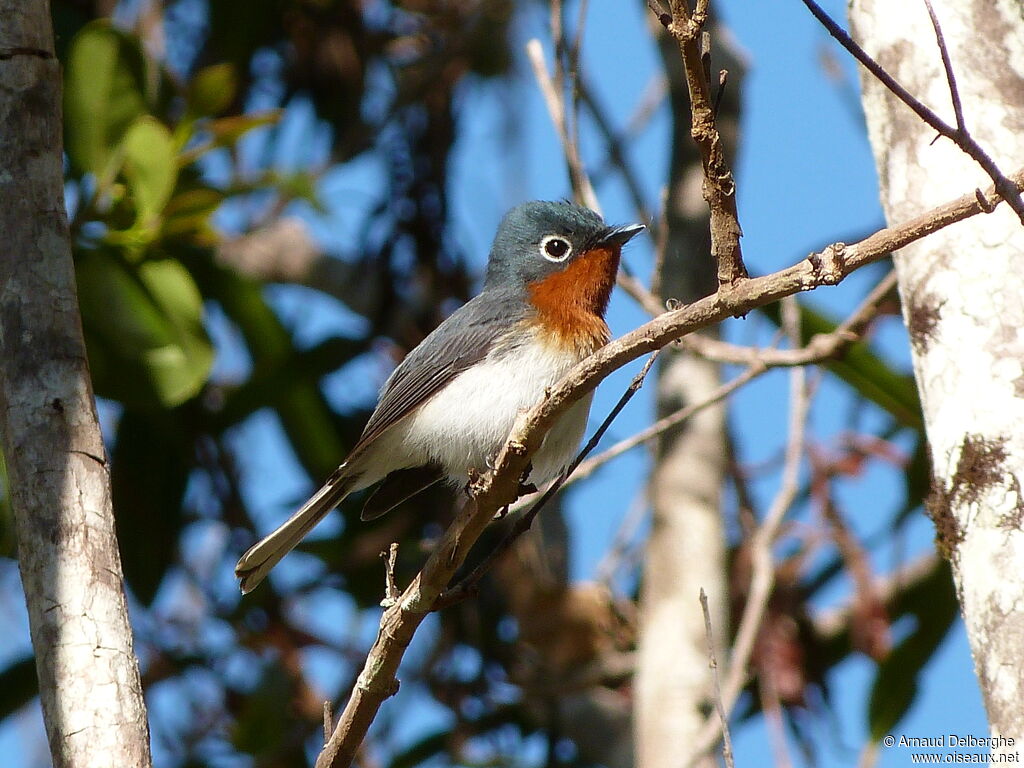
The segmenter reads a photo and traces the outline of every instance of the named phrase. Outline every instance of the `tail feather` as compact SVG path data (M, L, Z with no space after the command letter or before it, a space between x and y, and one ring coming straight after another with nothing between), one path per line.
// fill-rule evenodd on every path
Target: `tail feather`
M245 552L235 566L235 574L240 580L240 589L243 594L249 593L265 579L271 569L303 539L316 524L342 501L353 485L356 478L334 476L316 492L307 502L279 527Z

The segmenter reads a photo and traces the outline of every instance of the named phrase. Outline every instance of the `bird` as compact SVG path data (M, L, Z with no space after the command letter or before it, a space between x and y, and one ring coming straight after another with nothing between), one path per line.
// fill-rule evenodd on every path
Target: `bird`
M405 356L381 388L377 404L355 446L319 490L284 523L244 553L234 568L243 594L251 592L327 513L348 495L380 483L365 505L360 519L371 520L444 478L457 487L466 484L472 471L484 471L506 441L518 414L533 405L579 362L610 341L610 331L604 319L619 266L622 247L646 227L640 224L609 227L595 211L566 201L530 201L512 208L500 222L489 255L482 290L448 317ZM553 425L531 460L528 483L537 486L557 476L573 459L584 434L593 393L575 402Z

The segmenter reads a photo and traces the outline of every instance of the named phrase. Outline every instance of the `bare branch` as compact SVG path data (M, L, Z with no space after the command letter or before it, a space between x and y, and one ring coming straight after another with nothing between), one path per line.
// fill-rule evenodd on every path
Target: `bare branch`
M661 234L654 223L644 199L641 181L626 156L626 148L621 136L616 133L610 119L598 102L595 94L580 72L576 72L575 81L581 101L591 115L595 126L604 139L607 147L607 164L605 168L611 167L617 170L626 186L639 219L649 225L653 237L657 240Z
M719 672L707 595L702 587L699 596L705 624L705 632L708 649L709 663L713 673L716 711L721 724L723 739L723 760L728 768L735 768L730 734L728 726L728 716L723 705L719 677Z
M695 10L690 15L687 0L671 0L671 17L667 29L678 44L685 71L691 106L691 135L700 151L704 173L703 196L710 206L711 222L712 254L717 265L719 285L731 284L747 277L739 240L742 234L736 206L736 184L726 159L723 143L715 124L715 112L703 61L704 57L700 41L702 29L707 19L708 0L698 0Z
M600 454L583 462L566 484L573 483L586 478L603 465L634 448L649 441L708 407L724 399L742 386L773 368L818 363L840 355L843 350L860 339L878 310L881 302L896 285L896 275L891 271L869 294L858 308L833 333L816 335L805 347L790 350L742 347L718 341L702 335L692 334L679 342L696 354L716 362L747 364L748 368L735 378L719 386L707 397L663 417L639 432L622 440Z
M945 39L938 19L930 0L922 0L928 12L935 34L949 89L957 126L960 131L966 134L967 130L965 122L961 100Z
M525 48L536 79L559 137L568 166L574 197L584 205L599 213L601 209L595 193L578 153L578 146L571 138L568 130L564 100L562 91L553 80L545 64L542 44L536 39L530 39Z
M639 432L622 440L600 454L582 463L570 481L576 482L590 476L600 467L634 448L651 440L707 408L721 401L745 384L767 371L769 367L756 361L740 375L716 388L709 396L698 402L690 404L658 420Z
M739 346L698 334L693 334L680 341L682 345L695 354L715 362L750 365L759 362L770 368L817 363L837 356L852 343L860 339L871 321L877 314L882 303L894 289L897 281L895 272L890 272L868 295L854 312L831 333L815 335L805 346L790 349L761 348Z
M1024 200L1015 181L1002 173L994 161L963 127L953 128L902 86L842 29L814 0L801 0L804 4L833 37L877 79L926 123L943 136L952 141L980 165L993 181L995 189L1024 223ZM950 85L954 95L954 110L959 99L954 82L951 78ZM932 15L937 35L941 35L936 18ZM957 116L958 124L963 119L959 112ZM944 65L950 66L947 61L948 56L944 56ZM951 67L947 72L947 77L952 78ZM944 50L944 40L939 47Z

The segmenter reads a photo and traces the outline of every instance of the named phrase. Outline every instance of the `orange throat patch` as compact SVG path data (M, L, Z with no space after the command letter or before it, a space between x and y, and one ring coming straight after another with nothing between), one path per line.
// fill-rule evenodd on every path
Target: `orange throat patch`
M620 259L621 249L598 247L584 253L563 270L527 286L529 300L538 313L537 323L560 345L574 347L579 354L588 355L610 341L610 332L604 318Z

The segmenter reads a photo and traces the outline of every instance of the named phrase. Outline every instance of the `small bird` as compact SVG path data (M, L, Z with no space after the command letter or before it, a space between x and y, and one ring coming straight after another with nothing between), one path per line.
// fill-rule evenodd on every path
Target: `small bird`
M464 486L471 471L485 469L507 440L519 412L532 406L576 364L610 341L610 332L604 318L619 264L622 246L645 228L641 225L607 226L596 212L567 202L532 201L515 207L504 216L491 248L483 290L444 321L404 358L382 387L378 403L355 447L322 487L281 526L247 551L234 568L244 595L256 587L270 571L328 513L348 495L383 481L366 503L360 518L369 521L442 479ZM529 481L538 485L556 476L573 458L584 432L592 398L589 394L572 405L551 428L532 460Z

